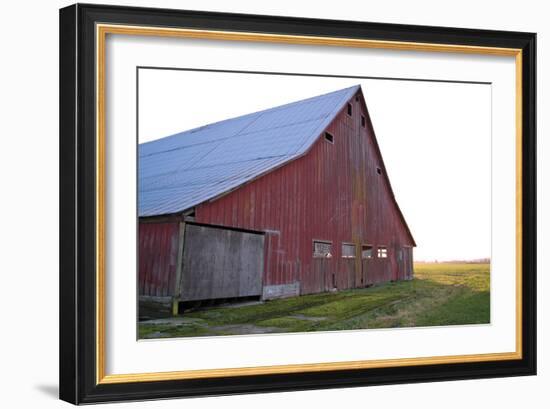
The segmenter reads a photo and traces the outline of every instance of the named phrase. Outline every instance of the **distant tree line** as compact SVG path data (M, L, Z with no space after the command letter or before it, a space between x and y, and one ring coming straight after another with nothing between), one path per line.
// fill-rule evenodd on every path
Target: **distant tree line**
M454 264L486 264L490 263L490 258L478 258L480 259L459 260L450 260L440 261L436 260L426 261L418 260L414 262L423 263L427 263Z

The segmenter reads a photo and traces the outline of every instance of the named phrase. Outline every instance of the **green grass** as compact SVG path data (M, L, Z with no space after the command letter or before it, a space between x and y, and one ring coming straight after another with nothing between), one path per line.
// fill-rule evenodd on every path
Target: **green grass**
M414 280L389 283L364 289L356 289L297 297L234 308L222 307L186 313L174 318L139 322L139 338L202 336L273 332L297 332L404 327L490 323L489 264L416 263Z

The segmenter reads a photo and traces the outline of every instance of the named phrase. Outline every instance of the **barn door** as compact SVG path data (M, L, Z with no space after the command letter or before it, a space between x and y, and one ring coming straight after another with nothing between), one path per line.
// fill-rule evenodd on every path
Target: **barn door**
M369 245L362 245L361 252L361 263L362 271L363 285L365 286L373 284L372 275L369 275L369 267L371 263L373 256L373 246Z
M406 247L403 249L404 255L404 278L407 279L411 279L412 277L413 266L412 263L412 248L410 247Z
M264 235L260 233L241 231L211 226L187 224L185 233L182 270L180 288L180 301L188 301L257 296L262 295L262 282L264 263Z
M400 280L405 278L405 267L404 252L402 248L398 248L397 250L398 260L398 270L396 280Z

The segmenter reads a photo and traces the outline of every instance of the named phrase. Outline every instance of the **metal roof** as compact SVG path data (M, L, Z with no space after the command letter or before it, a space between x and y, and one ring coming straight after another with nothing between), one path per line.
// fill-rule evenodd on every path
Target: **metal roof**
M357 85L352 87L200 127L139 145L139 189L138 212L140 217L177 213L186 210L235 188L306 153L313 144L347 102L361 87Z

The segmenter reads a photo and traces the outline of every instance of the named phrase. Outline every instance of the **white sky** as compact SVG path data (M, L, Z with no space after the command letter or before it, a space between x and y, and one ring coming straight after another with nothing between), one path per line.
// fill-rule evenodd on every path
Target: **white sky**
M336 78L158 70L139 70L139 143L149 141L210 123L333 91L357 84L361 84L377 138L396 198L417 244L414 254L415 260L446 260L490 257L491 236L491 85L346 78Z

